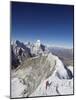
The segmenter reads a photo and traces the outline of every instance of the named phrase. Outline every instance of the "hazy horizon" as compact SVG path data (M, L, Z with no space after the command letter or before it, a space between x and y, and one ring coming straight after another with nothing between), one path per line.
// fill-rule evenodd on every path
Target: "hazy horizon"
M69 49L73 49L73 47L68 47L65 45L63 46L59 45L47 44L46 44L42 42L41 41L40 39L41 44L42 44L48 47L53 47L60 48ZM16 40L11 40L11 43L18 41L17 40L21 42L21 43L28 44L28 42L32 43L36 43L37 39L36 41L23 41L18 39Z

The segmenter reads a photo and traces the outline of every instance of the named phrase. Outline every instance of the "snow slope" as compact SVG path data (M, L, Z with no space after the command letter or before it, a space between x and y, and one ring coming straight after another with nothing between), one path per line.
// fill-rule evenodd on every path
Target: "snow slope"
M38 87L30 96L30 97L37 96L46 96L59 95L64 95L73 94L73 78L71 79L66 80L68 79L60 79L56 76L56 72L54 72L52 76L51 76L45 80L41 82L41 83ZM47 83L47 80L49 84L50 85L45 84ZM74 67L71 66L70 68L72 69ZM46 86L46 85L47 85L47 89Z
M11 93L11 97L22 97L39 96L56 95L62 95L69 94L73 94L73 77L72 72L74 71L70 71L73 70L71 66L69 68L69 69L64 66L61 60L56 56L51 53L50 53L45 56L40 56L32 58L24 62L22 66L16 71L15 72L13 76L12 74L11 81L11 88L12 86L11 91L12 91ZM68 70L70 69L71 69L72 70Z

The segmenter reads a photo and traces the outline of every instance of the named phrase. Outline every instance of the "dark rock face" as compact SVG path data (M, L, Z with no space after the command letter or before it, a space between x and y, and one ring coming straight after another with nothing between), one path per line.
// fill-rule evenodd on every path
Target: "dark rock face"
M19 51L19 56L21 56L23 51L22 51L21 47Z
M73 76L71 71L69 71L71 70L67 68L69 67L64 66L68 74L68 79L72 79Z
M67 73L66 78L64 74L64 76L62 76L57 72L56 71L56 76L60 79L72 79L73 77L73 75L70 69L68 69L65 65L64 67Z
M11 69L13 69L17 68L20 63L18 58L17 57L14 53L12 47L11 50L11 65L12 63Z
M40 45L42 50L45 51L45 46L42 44Z
M23 60L25 59L32 56L30 52L30 50L27 46L26 48L26 45L25 45L19 41L18 40L14 43L16 44L11 45L11 63L12 67L10 68L14 69L18 67L21 63L21 62L25 61Z

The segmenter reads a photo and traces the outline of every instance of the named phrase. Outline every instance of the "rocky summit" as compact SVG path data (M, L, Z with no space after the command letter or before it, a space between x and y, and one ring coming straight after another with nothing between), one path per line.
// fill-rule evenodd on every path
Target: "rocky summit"
M51 53L45 45L41 44L40 40L37 40L36 43L30 43L25 44L19 41L14 42L16 43L11 44L11 61L12 59L11 67L11 98L24 97L44 96L61 95L69 94L73 94L73 75L74 77L73 70L73 66L66 66L61 59L57 56Z

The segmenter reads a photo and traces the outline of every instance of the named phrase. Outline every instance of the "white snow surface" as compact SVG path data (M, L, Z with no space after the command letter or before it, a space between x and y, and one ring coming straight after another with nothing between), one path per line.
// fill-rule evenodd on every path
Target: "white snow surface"
M47 56L46 63L48 60L51 65L51 61L54 62L55 62L55 68L56 68L51 76L50 76L46 79L41 81L41 82L37 88L35 89L33 93L29 95L29 97L40 96L47 96L56 95L60 95L73 94L73 78L71 79L67 79L68 75L68 74L65 68L64 67L63 63L62 62L58 57L53 55L51 53ZM19 79L17 78L13 78L11 82L12 82L12 97L23 97L23 93L26 88L27 91L27 86L21 83ZM73 74L73 66L68 66L68 67ZM58 73L60 77L60 80L59 78L56 73ZM47 83L48 81L48 85Z
M21 81L17 78L13 78L11 81L12 85L11 86L12 94L10 95L14 98L18 97L22 97L22 94L25 88L28 88L26 86L21 83L23 82L19 82Z
M57 77L55 71L52 76L51 76L47 79L41 82L41 83L38 87L30 96L30 97L37 96L46 96L59 95L64 95L73 94L73 78L71 79L66 80L68 79L60 79ZM47 87L47 90L46 88L46 84L47 80L49 84ZM72 69L74 67L71 66L70 68Z

